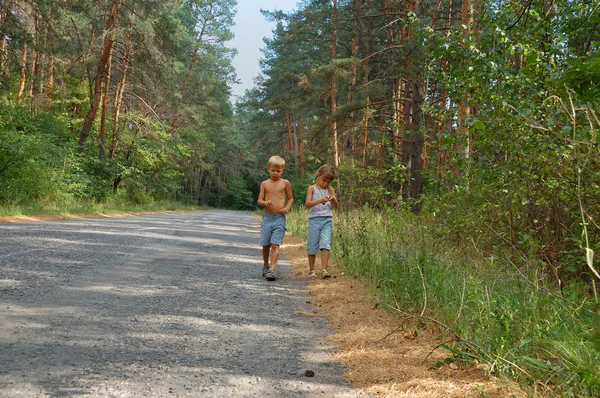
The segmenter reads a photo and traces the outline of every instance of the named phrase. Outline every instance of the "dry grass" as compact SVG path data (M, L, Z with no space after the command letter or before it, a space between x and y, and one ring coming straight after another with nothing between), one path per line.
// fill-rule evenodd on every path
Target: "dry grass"
M485 375L483 370L470 367L465 369L455 365L429 370L437 361L446 357L437 347L443 342L437 327L384 311L371 302L366 288L355 280L344 275L334 262L328 268L333 277L327 280L315 279L309 282L309 293L312 297L311 301L317 314L328 317L334 332L329 338L338 348L334 358L345 368L345 375L352 384L375 396L386 397L523 397L527 396L517 386L495 382ZM283 255L292 263L294 277L307 277L308 266L305 248L302 240L287 233L282 248ZM319 256L316 269L320 269Z

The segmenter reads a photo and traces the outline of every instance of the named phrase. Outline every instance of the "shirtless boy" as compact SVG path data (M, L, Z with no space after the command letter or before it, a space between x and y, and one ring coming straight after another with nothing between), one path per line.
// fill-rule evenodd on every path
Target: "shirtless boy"
M262 274L267 280L272 281L277 278L275 271L281 245L285 231L286 214L288 214L294 201L290 182L281 177L285 168L285 160L278 156L272 156L268 161L267 169L269 174L269 179L262 182L260 186L260 191L257 205L264 208L261 226L261 231L259 243L262 247L262 251L264 263ZM269 253L271 261L269 265Z

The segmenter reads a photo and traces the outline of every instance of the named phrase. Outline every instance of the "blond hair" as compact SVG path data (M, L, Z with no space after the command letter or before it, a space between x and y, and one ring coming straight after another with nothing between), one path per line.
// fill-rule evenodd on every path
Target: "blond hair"
M329 181L333 181L335 178L334 168L330 165L329 164L325 164L320 167L317 172L315 177L315 181L321 177Z
M271 156L268 161L267 168L271 167L272 166L279 166L283 168L285 168L285 161L282 157L278 156Z

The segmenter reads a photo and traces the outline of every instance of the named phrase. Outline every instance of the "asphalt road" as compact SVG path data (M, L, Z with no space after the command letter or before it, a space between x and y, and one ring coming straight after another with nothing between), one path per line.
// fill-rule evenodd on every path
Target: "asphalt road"
M301 315L311 312L305 279L291 276L288 263L282 258L279 265L280 279L269 283L261 277L262 259L258 240L260 220L249 212L208 211L204 212L165 213L117 218L100 218L0 224L0 397L322 397L354 397L367 395L348 386L339 367L331 360L331 348L320 341L329 333L326 319ZM305 370L315 371L315 377L306 377Z

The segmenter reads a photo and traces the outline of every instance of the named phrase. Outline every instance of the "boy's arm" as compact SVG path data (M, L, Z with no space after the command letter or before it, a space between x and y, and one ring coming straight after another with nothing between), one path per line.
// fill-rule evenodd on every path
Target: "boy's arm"
M258 200L257 202L258 206L263 207L267 206L267 204L264 199L266 194L266 190L264 184L264 182L262 182L260 186L260 188Z
M286 185L285 192L288 200L286 205L282 210L286 215L290 210L293 204L294 200L291 187L291 183L288 181L286 181Z

